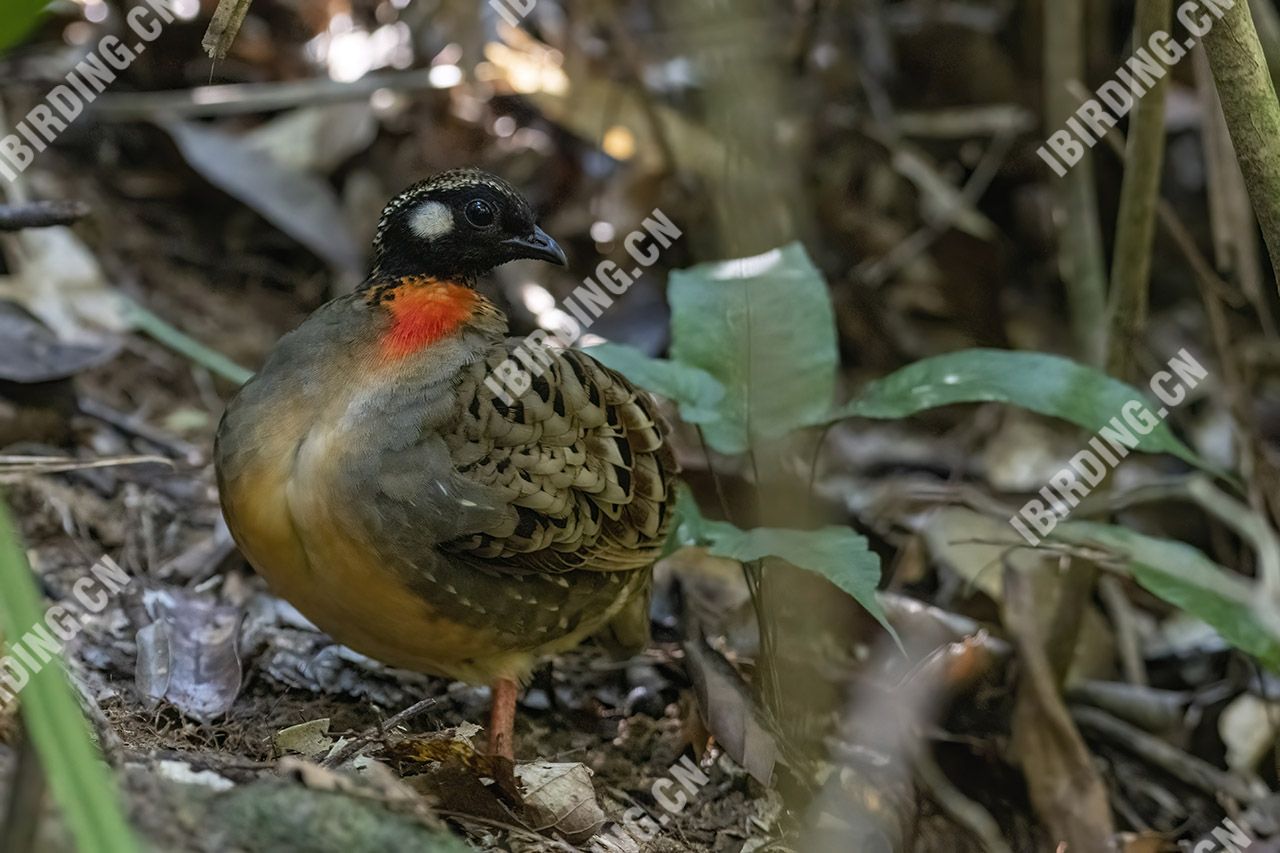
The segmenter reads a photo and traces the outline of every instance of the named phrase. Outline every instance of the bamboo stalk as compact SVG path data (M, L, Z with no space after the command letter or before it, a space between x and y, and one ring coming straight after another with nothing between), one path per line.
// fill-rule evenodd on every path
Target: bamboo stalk
M1136 361L1136 351L1147 322L1152 249L1156 227L1156 217L1165 147L1164 115L1168 78L1166 74L1160 77L1144 97L1137 99L1132 113L1116 231L1116 246L1111 273L1110 316L1108 342L1107 373L1124 381L1131 380ZM1153 33L1168 31L1172 15L1172 0L1139 0L1135 25L1136 44L1147 44Z
M1276 8L1273 0L1250 0L1250 6L1262 47L1268 61L1270 75L1275 86L1280 81L1280 12Z
M1280 286L1280 149L1275 145L1280 136L1280 105L1269 73L1268 66L1247 2L1238 2L1222 11L1222 16L1205 36L1204 41L1226 121L1266 243L1278 286Z
M1092 153L1086 150L1080 160L1063 176L1054 180L1056 196L1059 265L1067 293L1074 339L1082 359L1090 364L1101 365L1105 352L1106 272L1098 214ZM1085 0L1059 0L1054 6L1054 14L1045 14L1045 120L1050 132L1065 126L1078 105L1069 88L1071 81L1084 81L1085 37Z

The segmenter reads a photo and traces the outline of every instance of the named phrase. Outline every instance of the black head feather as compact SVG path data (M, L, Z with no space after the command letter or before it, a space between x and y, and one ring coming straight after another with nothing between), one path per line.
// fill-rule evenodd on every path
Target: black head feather
M530 205L509 183L475 168L447 171L413 185L391 200L383 212L373 244L373 278L409 275L426 275L469 283L500 264L527 257L565 264L565 257L560 247L537 226Z

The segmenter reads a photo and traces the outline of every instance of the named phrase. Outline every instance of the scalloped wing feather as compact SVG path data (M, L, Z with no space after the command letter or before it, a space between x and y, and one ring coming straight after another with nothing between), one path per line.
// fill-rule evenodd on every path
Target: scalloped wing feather
M459 419L444 439L461 475L504 496L512 509L483 531L446 544L443 549L476 565L502 570L561 574L571 570L624 571L647 567L657 559L669 531L674 499L674 478L678 469L654 403L621 376L579 350L549 350L550 364L511 405L507 405L483 380L522 343L514 338L495 346L463 373L458 384Z

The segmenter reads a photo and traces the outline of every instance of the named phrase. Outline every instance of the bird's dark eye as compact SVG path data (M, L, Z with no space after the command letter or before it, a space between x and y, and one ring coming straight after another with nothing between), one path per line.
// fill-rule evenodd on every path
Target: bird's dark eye
M466 220L473 226L479 228L484 228L492 225L495 220L495 213L491 203L482 199L474 199L467 203L464 212Z

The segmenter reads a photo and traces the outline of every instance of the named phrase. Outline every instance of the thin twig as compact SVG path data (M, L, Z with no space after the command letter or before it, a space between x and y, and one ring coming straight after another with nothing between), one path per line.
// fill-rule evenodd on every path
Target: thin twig
M1080 727L1113 744L1127 750L1212 797L1227 796L1241 803L1251 803L1266 796L1270 793L1263 784L1256 780L1245 780L1234 774L1219 769L1208 763L1177 748L1165 741L1098 709L1074 705L1070 710L1071 716Z
M409 71L374 73L352 82L337 81L326 78L305 79L297 81L210 85L170 91L105 93L90 107L96 120L127 121L151 120L163 117L192 118L249 114L365 99L380 90L409 91L442 87L431 82L430 68Z
M82 397L79 401L79 408L86 415L110 425L125 433L133 436L177 456L187 464L194 466L201 464L205 453L198 447L152 426L136 416L118 410L98 400L88 397Z
M69 225L89 215L91 210L86 203L74 200L48 200L16 204L0 204L0 231L16 231L28 228L38 228Z
M65 457L45 456L0 455L0 475L23 475L61 473L72 471L155 463L172 467L174 462L170 458L153 455L129 455L83 460Z
M959 192L956 204L943 211L940 215L898 243L884 255L862 263L853 269L852 276L865 285L873 288L877 287L921 255L941 237L949 231L964 211L975 207L996 177L1018 135L1018 129L1005 128L997 131L982 157Z
M1131 684L1145 686L1149 682L1133 608L1125 594L1123 587L1117 578L1110 576L1099 578L1099 592L1116 631L1117 639L1117 650L1120 657L1126 680Z
M1280 601L1280 535L1273 530L1265 516L1220 490L1207 477L1198 474L1181 480L1156 483L1138 487L1114 497L1113 507L1120 508L1133 504L1173 498L1189 501L1236 533L1256 551L1258 563L1258 575L1264 590L1276 601Z
M321 766L327 768L337 767L352 757L367 744L384 736L387 731L400 725L424 711L434 707L439 701L435 698L426 698L412 705L366 731L320 762Z
M1005 842L998 824L989 812L980 804L964 795L943 772L930 752L926 748L916 756L914 764L916 779L921 782L932 800L951 818L975 836L987 853L1011 853L1012 848Z

